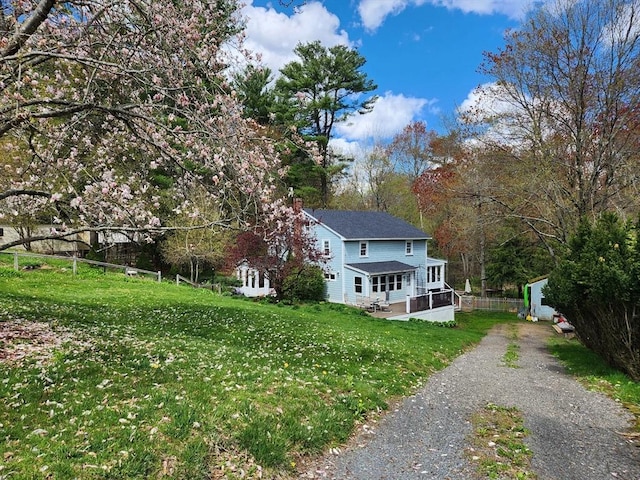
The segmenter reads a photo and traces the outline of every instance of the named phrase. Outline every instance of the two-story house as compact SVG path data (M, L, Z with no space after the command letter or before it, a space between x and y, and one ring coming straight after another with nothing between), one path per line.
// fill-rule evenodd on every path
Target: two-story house
M394 315L390 318L421 318L440 321L454 320L455 293L445 282L445 261L428 257L427 246L429 235L408 223L387 213L367 211L320 210L303 209L318 245L326 259L324 267L327 287L325 296L329 302L366 306L362 301L390 307Z

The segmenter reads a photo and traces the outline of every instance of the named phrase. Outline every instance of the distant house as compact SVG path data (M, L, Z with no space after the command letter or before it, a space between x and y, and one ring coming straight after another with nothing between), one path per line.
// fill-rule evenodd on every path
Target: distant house
M371 309L390 309L395 315L391 318L420 318L439 321L453 320L456 294L445 282L445 271L446 261L428 257L427 246L428 234L400 219L384 212L303 209L318 245L325 258L326 299L330 302L349 304Z
M64 239L54 239L40 240L31 242L27 245L21 244L13 248L17 250L30 250L36 253L57 254L61 253L82 256L90 249L89 245L90 241L88 233L79 233ZM59 225L49 225L41 224L31 228L28 232L21 232L20 229L9 225L0 225L0 244L8 244L17 241L26 236L31 237L46 237L56 228L60 228Z
M530 315L540 320L552 320L557 313L555 309L547 304L544 294L542 290L548 281L548 277L540 277L530 281L525 287L524 295L525 297L525 306L529 311Z
M12 247L17 250L29 250L35 253L56 254L83 257L93 248L103 254L105 260L114 263L132 265L136 263L140 250L139 245L143 239L140 234L134 233L129 235L116 231L94 232L85 231L63 238L54 238L33 241L26 245L22 244ZM21 232L20 228L8 225L0 225L0 245L17 241L24 237L43 237L50 236L52 231L59 229L61 225L52 225L40 224L33 227L27 232Z

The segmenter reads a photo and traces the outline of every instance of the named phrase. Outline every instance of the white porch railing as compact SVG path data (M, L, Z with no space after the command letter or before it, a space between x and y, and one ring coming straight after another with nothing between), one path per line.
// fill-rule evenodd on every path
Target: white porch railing
M406 313L412 313L447 306L460 307L460 296L451 288L445 284L448 288L437 291L428 291L415 297L407 296L406 301Z

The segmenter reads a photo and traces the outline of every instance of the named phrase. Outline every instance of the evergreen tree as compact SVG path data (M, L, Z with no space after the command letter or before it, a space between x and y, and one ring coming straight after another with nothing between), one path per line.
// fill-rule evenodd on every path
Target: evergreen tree
M323 206L328 203L332 178L342 170L329 146L336 124L357 113L365 113L371 110L377 97L364 98L361 94L373 91L378 87L361 70L366 61L357 51L342 45L327 48L317 41L306 44L299 44L294 51L299 59L284 66L275 87L278 104L277 117L279 122L288 125L294 125L299 133L308 139L316 142L319 150L318 170L314 170L314 174L306 178L310 183L291 185L296 189L311 187L317 189ZM292 171L297 169L296 163L302 165L306 171L309 166L309 157L303 158L298 157L292 164Z

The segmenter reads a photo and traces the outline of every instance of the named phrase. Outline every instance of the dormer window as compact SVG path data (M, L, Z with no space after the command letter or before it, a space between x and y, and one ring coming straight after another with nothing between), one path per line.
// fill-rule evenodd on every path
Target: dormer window
M406 255L408 256L413 255L413 241L406 241L405 252Z
M367 257L368 255L368 242L364 241L365 242L360 242L359 253L360 251L360 257Z

